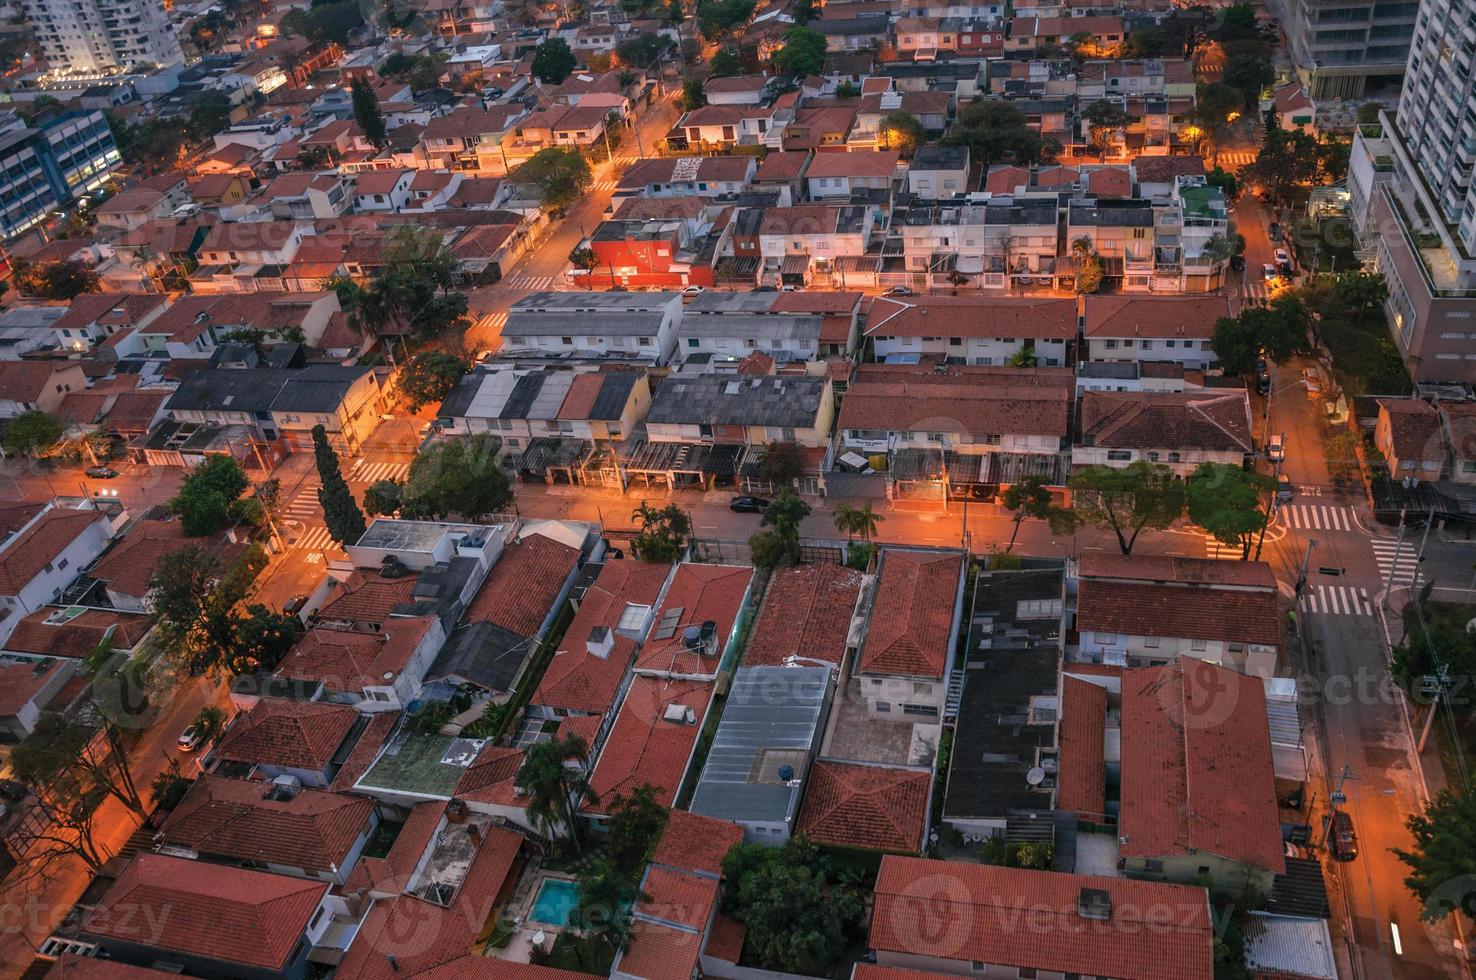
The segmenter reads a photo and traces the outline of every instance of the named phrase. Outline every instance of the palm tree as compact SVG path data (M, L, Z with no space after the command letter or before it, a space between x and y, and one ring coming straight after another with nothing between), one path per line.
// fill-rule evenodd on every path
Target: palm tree
M570 924L583 934L593 939L606 941L612 948L618 948L626 937L630 908L639 896L635 887L616 867L610 860L602 858L592 863L578 879L575 905L570 911Z
M846 533L848 544L852 541L858 525L856 519L859 515L859 509L846 505L841 505L833 512L833 524L837 531Z
M528 749L514 781L529 795L526 810L531 821L538 825L551 840L562 826L566 830L576 850L583 849L577 815L579 807L586 802L597 802L582 764L589 751L583 739L576 735L568 735L551 741L535 744Z
M867 501L856 511L855 528L865 541L869 543L876 533L880 522L885 519L884 516L873 511L871 503Z

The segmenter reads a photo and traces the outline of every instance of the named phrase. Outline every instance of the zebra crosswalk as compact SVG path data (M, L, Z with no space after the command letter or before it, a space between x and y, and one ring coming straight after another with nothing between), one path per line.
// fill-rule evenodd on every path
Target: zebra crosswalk
M293 545L297 548L310 551L320 551L330 548L336 549L329 532L325 526L308 527L303 534Z
M1217 165L1227 170L1244 166L1253 162L1257 155L1257 150L1228 150L1217 153L1214 159Z
M1206 558L1225 560L1240 560L1242 556L1242 548L1237 545L1227 545L1208 535L1204 535L1203 540Z
M1392 583L1395 587L1411 586L1417 581L1418 563L1416 556L1416 543L1406 539L1401 548L1396 540L1375 539L1371 542L1382 583L1390 580L1390 570L1394 570Z
M508 312L504 310L489 314L479 322L479 327L486 330L495 331L500 335L508 320Z
M403 481L408 474L409 463L381 462L372 462L361 458L355 461L346 478L349 481L359 483L373 483L384 480Z
M618 181L613 179L597 181L592 184L590 189L594 191L613 191L618 185Z
M300 521L304 523L317 520L321 515L321 509L317 496L318 486L316 482L310 485L304 485L287 504L283 511L283 516L289 519Z
M1331 585L1317 584L1308 586L1306 591L1298 601L1303 612L1327 615L1373 615L1373 606L1365 588L1343 585Z
M534 276L518 273L502 281L508 286L515 289L548 290L557 288L561 281L561 276Z
M1349 531L1358 530L1351 508L1333 505L1287 504L1277 508L1276 521L1288 527L1297 529Z

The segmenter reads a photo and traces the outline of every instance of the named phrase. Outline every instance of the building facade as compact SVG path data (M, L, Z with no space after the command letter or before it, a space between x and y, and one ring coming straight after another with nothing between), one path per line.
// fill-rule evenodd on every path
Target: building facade
M166 67L183 63L182 47L160 0L84 0L63 4L48 0L23 0L22 9L53 73L63 76L101 75L150 64Z

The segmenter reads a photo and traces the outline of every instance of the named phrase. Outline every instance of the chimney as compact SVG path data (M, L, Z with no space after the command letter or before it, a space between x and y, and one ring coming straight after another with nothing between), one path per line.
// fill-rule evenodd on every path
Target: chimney
M586 641L586 646L589 654L603 660L608 659L613 647L614 632L608 627L602 625L591 628Z

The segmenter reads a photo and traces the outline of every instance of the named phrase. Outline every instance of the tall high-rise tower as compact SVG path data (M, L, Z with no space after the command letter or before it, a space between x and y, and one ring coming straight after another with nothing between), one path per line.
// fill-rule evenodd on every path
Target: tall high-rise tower
M1297 71L1314 100L1362 97L1368 83L1394 79L1403 72L1420 0L1272 0L1272 8L1281 22Z
M52 71L60 73L104 73L147 64L168 65L182 63L183 56L178 38L160 0L22 0L23 10L36 40L41 47Z

